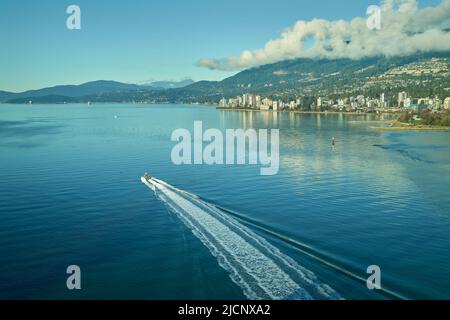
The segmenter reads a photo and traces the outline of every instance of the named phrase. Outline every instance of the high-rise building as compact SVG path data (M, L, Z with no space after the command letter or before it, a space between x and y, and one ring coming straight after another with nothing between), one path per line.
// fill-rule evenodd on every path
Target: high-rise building
M319 107L319 109L322 105L322 99L323 98L319 97L317 99L317 107Z
M400 92L398 95L398 106L401 107L403 103L403 106L405 102L408 97L408 94L405 92Z
M273 110L275 111L279 109L279 102L277 101L273 101L273 105L271 106L273 106Z
M249 103L248 101L248 106L252 108L256 108L256 96L252 94L249 94L248 99Z
M376 102L379 107L384 108L387 106L387 102L386 100L385 93L381 93L379 98L380 99L376 101Z
M260 108L261 104L261 96L257 95L255 97L255 108Z
M402 101L403 105L403 107L408 109L409 108L410 108L413 103L412 99L408 97L406 98Z
M242 106L245 107L249 105L249 97L250 95L246 93L246 95L245 93L242 97Z
M242 98L243 107L252 107L252 108L256 107L256 100L254 95L252 94L247 93L243 95Z
M289 104L289 108L292 110L294 110L297 106L296 102L295 101L291 101Z
M272 100L268 99L269 98L265 98L262 100L262 104L265 106L270 106L268 107L272 106L272 102L273 104Z
M224 98L222 98L219 103L219 106L223 108L225 108L227 105L227 100Z
M450 110L450 97L447 97L444 101L444 108L448 110L449 108Z

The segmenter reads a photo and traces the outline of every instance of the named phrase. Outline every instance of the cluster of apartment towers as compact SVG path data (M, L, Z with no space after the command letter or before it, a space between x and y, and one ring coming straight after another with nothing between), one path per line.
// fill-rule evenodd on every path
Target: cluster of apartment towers
M371 98L360 95L354 97L344 98L340 98L336 100L320 97L316 98L309 106L305 105L305 99L299 98L286 102L282 100L275 100L267 98L263 98L259 95L248 93L230 99L222 98L218 105L223 108L247 108L263 110L287 110L306 109L319 111L324 110L355 112L386 111L412 110L416 111L428 109L431 110L450 110L450 96L443 100L438 98L418 98L410 97L407 92L398 92L398 99L396 104L388 100L383 92L378 98Z

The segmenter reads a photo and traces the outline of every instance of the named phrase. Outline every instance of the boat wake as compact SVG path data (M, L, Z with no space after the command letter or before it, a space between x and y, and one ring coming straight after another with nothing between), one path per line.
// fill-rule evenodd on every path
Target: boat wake
M160 180L153 178L148 180L143 178L142 182L152 189L160 200L165 203L209 250L217 258L219 265L228 272L231 278L243 291L246 297L250 299L271 299L275 300L288 299L341 299L340 295L329 286L320 282L314 274L300 265L264 239L216 206L194 195L174 187Z

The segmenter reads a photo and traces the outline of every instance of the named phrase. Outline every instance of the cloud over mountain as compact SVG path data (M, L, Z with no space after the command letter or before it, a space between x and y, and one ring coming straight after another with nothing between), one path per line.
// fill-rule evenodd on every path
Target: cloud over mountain
M381 30L372 30L367 27L367 17L357 17L350 21L339 20L331 21L320 19L315 19L311 21L299 21L293 26L284 31L279 38L267 42L263 48L252 51L247 49L238 56L233 56L220 59L202 59L196 64L210 69L227 70L238 70L295 58L318 58L333 59L344 58L357 59L374 56L393 56L414 54L420 52L443 51L450 50L450 0L443 0L439 5L432 7L419 8L416 0L384 0L381 4Z

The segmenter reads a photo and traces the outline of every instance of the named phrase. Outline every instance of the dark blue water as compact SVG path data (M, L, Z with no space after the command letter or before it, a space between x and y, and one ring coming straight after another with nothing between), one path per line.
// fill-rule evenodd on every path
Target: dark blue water
M370 292L359 278L367 278L366 267L379 264L382 272L382 287L395 295L416 299L450 298L450 133L405 132L385 133L369 129L370 124L351 123L352 120L364 120L365 116L279 114L218 111L211 107L172 105L42 105L24 106L0 105L0 298L42 298L245 299L246 295L210 251L173 212L139 181L144 170L178 188L199 196L208 202L232 210L229 214L304 268L314 273L318 282L328 285L346 299L392 299L388 292ZM172 130L179 128L192 129L194 120L202 120L204 128L280 128L281 171L275 176L260 176L260 166L174 166L170 160ZM80 265L82 272L82 291L66 290L66 267L72 264ZM336 151L330 147L333 135L337 141Z

